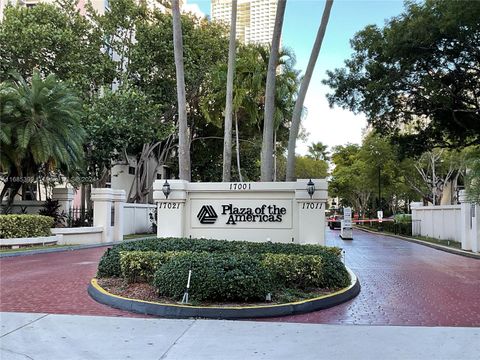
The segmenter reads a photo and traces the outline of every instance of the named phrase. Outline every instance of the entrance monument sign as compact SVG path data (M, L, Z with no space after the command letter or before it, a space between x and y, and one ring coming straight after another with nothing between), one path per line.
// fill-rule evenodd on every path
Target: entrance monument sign
M154 200L158 206L157 237L190 237L235 240L305 243L325 245L325 205L327 197L327 184L325 179L312 180L315 191L309 195L309 179L302 179L295 182L256 182L234 183L196 183L179 180L168 180L169 189L168 198L164 192L165 184L163 180L157 180L154 184ZM310 194L312 188L310 183Z

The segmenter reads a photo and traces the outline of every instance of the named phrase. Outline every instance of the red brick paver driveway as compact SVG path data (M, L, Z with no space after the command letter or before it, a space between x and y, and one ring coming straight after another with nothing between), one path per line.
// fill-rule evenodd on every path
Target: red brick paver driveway
M338 236L338 231L327 230L327 244L343 247L346 251L346 263L359 277L362 287L360 295L348 302L330 309L307 314L271 319L275 321L340 324L411 325L434 326L480 326L480 260L465 258L394 238L355 231L353 240L342 241ZM105 248L91 249L0 259L0 311L34 312L121 316L138 316L96 303L88 295L86 289L90 279L94 276L98 260Z
M89 297L87 287L91 279L95 275L99 259L105 251L105 247L80 250L5 258L0 259L0 311L43 313L92 315L125 316L138 316L128 312L115 309L98 303Z

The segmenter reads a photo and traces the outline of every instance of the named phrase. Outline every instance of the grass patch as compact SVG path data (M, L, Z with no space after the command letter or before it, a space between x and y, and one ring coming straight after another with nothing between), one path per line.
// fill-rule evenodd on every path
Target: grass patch
M431 243L440 245L457 249L461 249L461 244L462 243L451 240L445 240L437 239L429 237L421 236L416 236L411 238L415 239L420 240Z
M154 237L157 235L150 233L145 233L143 234L134 234L124 235L124 238L122 239L127 240L140 238L149 237Z
M445 240L439 239L423 236L414 236L398 234L384 230L380 231L378 229L369 227L368 226L356 225L359 229L364 229L380 233L397 235L402 236L407 238L419 240L434 244L441 245L447 247L449 247L455 249L461 249L461 244L462 243L451 240Z
M49 249L66 248L73 246L71 245L38 245L40 246L34 245L36 246L25 246L18 248L14 249L10 248L0 248L0 253L4 253L21 252L37 250Z

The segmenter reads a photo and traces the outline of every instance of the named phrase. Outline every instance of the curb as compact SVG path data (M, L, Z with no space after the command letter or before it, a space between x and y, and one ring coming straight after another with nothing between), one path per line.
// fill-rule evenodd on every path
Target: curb
M357 229L369 233L382 235L391 237L396 238L410 242L416 243L420 245L426 246L434 249L446 252L453 254L480 260L480 254L476 254L474 253L448 247L441 245L428 242L417 239L402 236L383 232L369 230L359 227L354 227Z
M66 246L61 248L43 249L31 250L32 251L27 250L23 251L13 252L0 253L0 258L12 257L33 255L69 251L86 249L110 246L123 243L152 238L154 236L149 236L147 237L137 238L119 241L104 243L93 244L79 245Z
M223 319L240 319L274 317L300 314L328 308L335 306L350 300L358 295L361 287L358 278L351 270L347 268L350 274L352 281L350 286L331 294L307 300L290 303L266 306L226 307L211 307L193 306L177 304L167 304L131 299L112 294L99 286L96 279L92 279L87 291L91 297L98 302L115 308L132 312L170 318L200 318Z

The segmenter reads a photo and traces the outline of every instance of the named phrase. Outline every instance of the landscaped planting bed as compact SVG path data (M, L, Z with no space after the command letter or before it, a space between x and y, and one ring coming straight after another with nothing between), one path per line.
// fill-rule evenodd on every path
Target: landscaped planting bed
M341 250L337 248L324 247L316 245L306 245L271 243L256 243L240 241L228 241L201 239L172 238L162 239L154 238L120 244L108 249L100 261L97 275L100 284L113 294L143 300L152 301L152 294L157 295L157 301L166 302L177 302L181 300L186 287L189 269L192 273L189 294L190 302L197 305L238 304L252 303L259 304L282 303L312 298L339 290L350 285L350 277L340 258ZM267 297L272 299L266 303Z
M54 219L51 217L40 215L18 214L10 214L8 215L0 215L0 238L20 238L41 237L50 236L51 234L50 228L53 227Z

